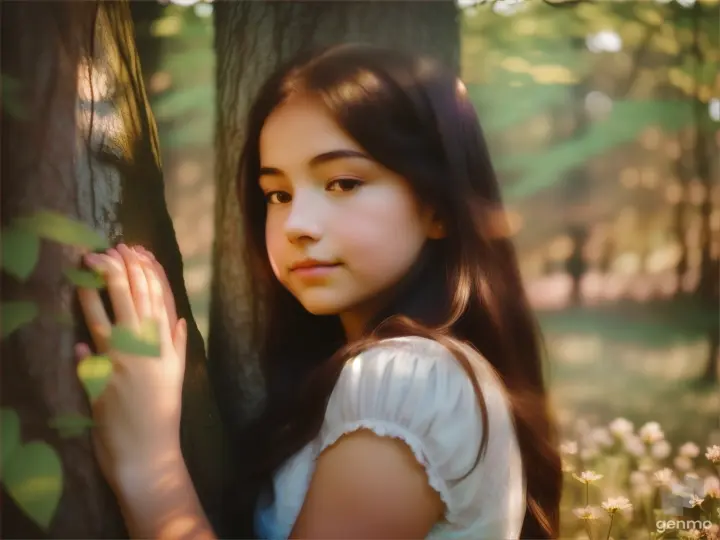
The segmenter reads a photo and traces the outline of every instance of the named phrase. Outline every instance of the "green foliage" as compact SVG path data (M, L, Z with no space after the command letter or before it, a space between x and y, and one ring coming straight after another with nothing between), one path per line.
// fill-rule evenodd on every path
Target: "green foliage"
M51 428L56 429L62 438L68 438L80 436L89 428L93 427L94 423L92 419L76 413L70 413L57 416L50 420L49 425Z
M64 273L69 280L77 287L86 288L98 289L105 286L105 281L102 275L92 271L83 270L75 268L64 268Z
M528 197L567 179L567 173L591 159L617 146L635 140L641 131L649 125L657 125L668 131L677 130L692 122L692 104L685 101L615 101L612 113L605 121L593 123L585 135L558 144L548 150L517 156L510 156L499 162L499 169L508 172L520 170L522 176L520 180L507 186L504 191L506 197L511 201Z
M113 326L110 341L111 347L119 352L140 356L160 357L160 351L158 326L153 320L146 320L141 325L141 330L137 333L126 327L118 325Z
M1 433L2 437L0 469L3 475L2 482L6 490L24 512L40 526L46 529L49 525L55 512L62 493L63 477L60 459L55 450L44 442L33 442L23 445L20 436L20 423L17 411L3 407L0 411Z
M16 446L3 468L3 483L6 490L24 512L43 529L47 529L54 515L61 497L63 485L63 476L60 459L56 451L45 442L32 442L27 444Z
M7 301L2 303L0 307L1 311L1 317L2 325L0 337L5 338L20 327L33 321L39 313L37 307L33 302L25 301Z
M42 210L26 217L20 218L16 221L17 226L40 237L55 241L60 243L82 247L92 250L108 249L109 245L107 239L84 223L54 211Z
M91 401L93 401L101 395L107 385L112 372L112 364L110 358L104 355L92 356L84 357L77 365L77 372L79 379Z
M40 246L39 238L31 232L17 227L6 227L2 232L2 269L11 275L21 280L27 279L32 272L37 262L39 254Z
M531 87L511 87L501 91L493 85L468 85L467 89L470 99L477 107L484 130L490 134L503 131L518 125L526 123L536 117L539 111L551 109L561 104L567 99L568 91L566 85L542 85L531 83Z
M20 443L20 423L18 415L13 409L5 408L0 408L0 415L1 440L0 449L0 475L5 469L10 457L16 450Z

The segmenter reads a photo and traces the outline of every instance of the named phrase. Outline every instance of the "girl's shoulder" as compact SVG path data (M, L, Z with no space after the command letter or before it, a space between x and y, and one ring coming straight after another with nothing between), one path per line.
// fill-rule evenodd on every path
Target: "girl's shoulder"
M509 507L523 513L524 485L519 449L512 415L504 386L490 363L470 346L457 342L468 360L480 387L487 416L485 423L475 390L468 374L450 350L437 341L420 337L402 337L383 340L348 361L344 367L328 403L325 420L321 432L321 449L333 444L344 434L361 429L371 430L381 436L388 436L404 440L426 470L429 483L441 496L447 508L446 520L457 526L471 526L479 520L478 507L495 508L495 503L487 498L493 489L495 498L510 493L516 499ZM488 447L477 467L473 467L479 452L483 434L487 429ZM509 515L503 509L502 527L507 527ZM503 529L502 534L513 536L516 532Z
M473 347L457 340L453 340L472 370L469 374L454 353L436 340L417 336L408 336L381 340L367 350L348 360L339 378L335 393L341 394L353 390L386 398L410 391L416 399L442 395L469 398L474 402L476 398L470 375L477 380L483 393L500 394L499 398L505 401L507 396L504 384L492 364ZM436 405L451 405L444 402L435 402Z

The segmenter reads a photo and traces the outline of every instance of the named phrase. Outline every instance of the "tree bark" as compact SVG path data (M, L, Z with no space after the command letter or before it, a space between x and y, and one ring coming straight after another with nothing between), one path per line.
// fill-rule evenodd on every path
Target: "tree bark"
M360 41L407 49L432 55L459 72L459 11L452 0L436 2L412 1L387 1L221 2L215 4L217 71L217 102L216 161L217 173L216 210L216 239L213 257L214 267L208 346L210 375L219 397L219 404L226 421L241 424L256 412L263 399L261 381L253 351L248 346L248 308L252 292L247 280L242 258L243 248L235 183L239 153L243 143L245 118L251 102L261 84L280 62L309 47L342 42Z
M694 160L696 173L703 186L704 196L700 208L701 223L700 246L701 257L700 264L700 277L696 292L699 302L714 316L715 320L708 333L709 351L705 369L701 379L705 383L717 383L720 379L720 313L720 259L712 257L711 251L712 237L711 217L713 208L712 199L712 190L713 186L711 160L711 139L707 122L707 104L700 99L698 93L701 82L701 68L707 60L700 45L701 30L699 26L704 15L702 6L698 3L693 6L693 38L692 53L695 59L695 95L693 99L693 112L695 120L695 133Z
M155 125L143 86L127 2L54 2L2 2L2 73L21 84L22 117L9 109L4 98L2 120L2 224L41 209L53 210L85 222L104 232L112 243L141 244L153 251L166 270L176 299L179 316L188 319L188 349L181 434L187 464L204 505L212 518L219 493L225 448L206 374L204 347L190 310L183 280L181 256L164 200L164 190ZM14 408L20 416L22 440L44 440L59 452L63 470L63 496L48 531L42 531L3 493L2 538L115 538L128 536L117 505L94 459L89 431L72 438L61 438L47 423L57 415L74 413L90 416L89 403L77 377L72 345L89 337L78 309L73 286L63 277L63 268L78 267L81 249L43 240L39 263L24 283L2 273L2 300L32 300L41 307L39 317L2 340L1 406ZM57 319L70 316L71 326Z

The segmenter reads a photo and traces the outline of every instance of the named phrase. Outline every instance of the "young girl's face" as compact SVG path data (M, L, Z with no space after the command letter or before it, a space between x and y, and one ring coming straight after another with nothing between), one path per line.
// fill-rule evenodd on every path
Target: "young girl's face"
M362 148L338 126L322 104L310 98L294 97L278 107L267 119L260 136L261 186L267 202L266 239L271 266L279 281L313 314L339 315L348 334L356 334L383 305L390 289L405 275L416 260L426 239L440 237L441 229L430 210L419 205L407 181L369 158Z

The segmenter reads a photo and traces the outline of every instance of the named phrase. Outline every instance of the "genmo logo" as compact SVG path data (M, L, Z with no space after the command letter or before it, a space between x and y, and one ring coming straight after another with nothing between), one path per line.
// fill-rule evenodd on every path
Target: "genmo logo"
M664 532L668 530L703 530L711 528L713 524L710 520L658 520L656 523L656 528L658 532Z

